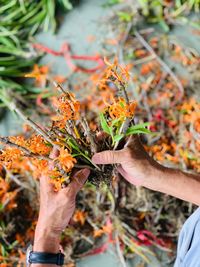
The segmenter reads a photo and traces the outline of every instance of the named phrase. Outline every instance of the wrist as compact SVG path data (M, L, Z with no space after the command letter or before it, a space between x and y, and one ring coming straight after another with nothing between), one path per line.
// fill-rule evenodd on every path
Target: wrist
M53 231L52 230L50 227L42 225L39 222L36 227L34 240L33 251L44 252L57 253L59 252L60 240L60 233L57 233Z
M168 168L165 167L161 165L157 162L153 160L154 161L150 162L148 170L148 177L146 178L144 183L143 186L152 190L157 191L161 191L163 186L163 183L164 175L166 172Z

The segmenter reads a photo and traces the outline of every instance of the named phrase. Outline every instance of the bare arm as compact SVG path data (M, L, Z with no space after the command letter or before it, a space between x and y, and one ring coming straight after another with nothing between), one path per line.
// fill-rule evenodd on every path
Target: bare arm
M155 169L152 175L157 178L158 182L148 186L149 185L145 186L151 189L164 193L165 193L200 206L200 175L196 175L183 172L179 170L172 169L164 167L156 169Z
M182 172L183 171L168 168L161 165L151 158L144 149L138 137L133 137L135 138L130 139L126 145L122 150L114 151L106 151L98 153L93 156L94 163L99 164L118 164L118 170L121 175L128 181L133 184L137 186L143 186L152 190L153 190L168 194L170 195L195 204L199 206L200 204L200 176Z

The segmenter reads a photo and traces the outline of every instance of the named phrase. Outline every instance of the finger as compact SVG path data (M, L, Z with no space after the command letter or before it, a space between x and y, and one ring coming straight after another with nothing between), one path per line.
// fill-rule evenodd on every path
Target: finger
M127 139L126 143L124 147L134 147L136 144L140 143L140 139L138 135L130 135Z
M125 157L124 150L112 151L108 151L110 150L106 151L105 151L97 153L92 157L92 162L96 164L108 164L123 163L125 159Z
M133 183L132 180L132 179L128 173L127 173L120 165L117 169L120 174L121 174L123 178L125 178L128 182Z
M42 192L46 191L44 192L50 193L48 192L52 192L54 191L53 189L53 185L50 183L49 178L47 175L43 174L42 174L40 178L40 191Z
M119 166L117 169L118 171L127 181L136 186L140 186L141 184L141 180L137 178L135 178L129 175L123 168L124 167Z
M59 156L60 152L55 146L54 146L51 152L50 153L49 158L54 160ZM49 169L52 170L53 170L54 166L55 166L55 162L54 161L50 161L52 162L49 162Z
M54 146L51 152L50 153L49 158L54 159L58 157L60 152L59 151L55 146Z
M62 190L68 192L71 191L73 195L74 194L76 195L78 193L85 183L90 173L90 170L86 168L84 169L83 169L75 173L72 177L72 182L67 186L68 187Z
M40 191L53 192L54 192L53 187L54 186L50 183L49 178L49 176L45 174L42 174L40 178ZM53 147L52 151L50 153L49 158L54 159L59 156L59 150L55 147ZM49 163L49 168L51 171L54 167L54 162L52 161L53 162Z

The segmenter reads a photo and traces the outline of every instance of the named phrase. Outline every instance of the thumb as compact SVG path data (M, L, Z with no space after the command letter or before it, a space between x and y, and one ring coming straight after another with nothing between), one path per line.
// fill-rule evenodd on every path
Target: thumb
M90 173L90 170L86 168L84 169L83 169L75 173L72 178L72 181L67 188L70 189L71 189L72 192L78 193L85 183Z
M97 153L92 157L92 162L96 164L108 164L123 163L125 159L124 150L113 151L109 150L107 151L105 151Z
M50 153L49 158L54 159L59 156L60 152L55 146L54 146L51 152Z

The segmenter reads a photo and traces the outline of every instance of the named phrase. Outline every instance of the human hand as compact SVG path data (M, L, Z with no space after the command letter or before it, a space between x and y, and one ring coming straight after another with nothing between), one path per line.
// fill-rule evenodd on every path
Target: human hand
M34 251L41 251L57 253L59 251L59 247L60 235L65 228L68 224L74 212L75 208L75 204L76 196L79 191L82 187L87 179L89 175L89 169L82 169L74 174L72 181L66 188L62 188L59 192L54 192L53 185L49 183L49 177L43 175L40 179L40 206L39 217L38 222L36 228L34 242ZM55 158L59 151L53 150L50 156L51 158Z
M151 189L155 189L157 177L157 170L163 167L154 160L148 155L140 141L139 136L132 136L125 145L123 149L114 151L105 151L97 153L93 156L92 161L96 164L118 164L117 170L124 178L132 184L144 186Z

